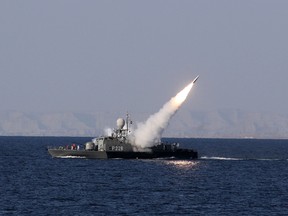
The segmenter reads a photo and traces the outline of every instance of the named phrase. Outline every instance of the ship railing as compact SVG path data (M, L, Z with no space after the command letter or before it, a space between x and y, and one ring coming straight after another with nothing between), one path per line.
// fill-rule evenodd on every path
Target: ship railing
M78 145L73 145L75 146L71 145L66 145L68 146L47 146L47 149L60 150L80 150L80 146Z

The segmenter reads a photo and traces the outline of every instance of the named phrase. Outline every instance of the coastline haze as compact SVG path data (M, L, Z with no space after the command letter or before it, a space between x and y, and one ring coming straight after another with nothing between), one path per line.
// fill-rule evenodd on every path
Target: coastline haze
M242 117L258 119L254 126L261 133L270 129L272 136L279 137L278 131L270 128L287 128L286 120L288 105L285 96L287 90L288 29L286 27L288 1L273 2L256 0L251 2L225 1L156 1L137 2L133 1L88 1L82 2L65 0L44 2L34 1L13 2L9 1L0 1L0 31L1 35L0 48L0 87L1 113L28 113L37 117L37 128L46 127L43 118L50 113L56 114L50 121L51 128L57 130L55 118L60 122L63 112L68 120L69 113L103 113L107 112L115 114L115 121L119 115L124 116L127 111L138 116L155 113L174 95L199 74L199 79L183 105L171 121L168 130L173 124L178 126L179 134L186 124L196 130L191 124L198 124L209 129L208 123L214 123L206 134L208 136L218 136L211 133L220 127L216 115L208 121L208 113L222 113L222 110L244 111L251 114ZM25 125L21 130L19 122L8 127L6 121L11 123L15 116L1 114L0 131L4 136L7 128L12 127L21 134L25 132ZM233 121L235 128L246 120L226 112L230 119L220 114L225 120L222 124ZM178 114L178 120L188 113L195 113L188 118L195 122L190 124L176 122ZM84 128L71 114L68 122L74 122L74 127ZM200 119L196 112L206 113L206 120ZM254 130L247 123L245 131ZM113 126L108 124L113 120L107 119L105 126ZM261 113L270 113L263 124L265 115ZM87 130L93 126L86 122ZM278 117L273 120L271 116ZM240 131L236 136L241 136Z

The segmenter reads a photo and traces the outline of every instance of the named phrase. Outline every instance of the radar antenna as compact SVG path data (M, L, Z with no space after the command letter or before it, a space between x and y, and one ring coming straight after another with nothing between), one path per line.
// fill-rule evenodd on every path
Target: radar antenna
M130 131L129 130L129 124L132 124L132 122L130 118L130 116L127 110L126 119L126 125L127 135L128 135Z
M127 129L127 135L129 131L129 114L127 110L126 117L126 123L127 127L126 125Z

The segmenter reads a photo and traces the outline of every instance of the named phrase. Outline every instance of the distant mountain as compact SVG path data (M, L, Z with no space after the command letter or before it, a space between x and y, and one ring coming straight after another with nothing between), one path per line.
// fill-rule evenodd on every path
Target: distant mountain
M164 137L200 137L223 138L288 138L288 116L286 115L264 113L248 112L237 110L222 110L206 112L200 111L190 111L180 110L172 119L168 127L163 134ZM116 120L119 117L117 113L104 112L86 113L74 113L70 112L56 113L29 113L14 111L8 111L4 112L0 112L0 135L5 136L15 135L24 136L87 136L91 137L103 134L105 128L114 128ZM148 118L150 114L140 113L131 113L133 122L144 121Z
M224 138L288 138L288 115L284 115L267 113L249 112L238 110L218 110L220 111L200 112L179 112L172 121L167 131L167 136L186 137L201 137Z

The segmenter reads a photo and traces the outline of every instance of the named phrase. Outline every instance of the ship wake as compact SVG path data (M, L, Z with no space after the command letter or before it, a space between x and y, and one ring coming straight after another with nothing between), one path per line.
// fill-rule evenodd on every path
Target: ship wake
M225 160L229 161L233 160L234 161L245 160L249 160L266 161L273 161L288 160L288 159L272 158L240 158L224 157L210 156L212 157L205 156L201 156L203 157L200 157L200 159L205 160Z

